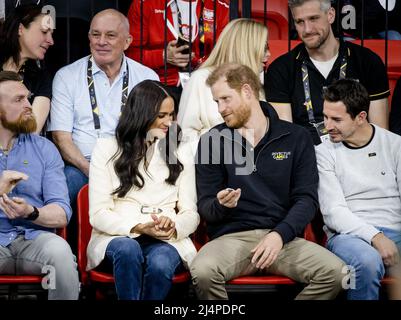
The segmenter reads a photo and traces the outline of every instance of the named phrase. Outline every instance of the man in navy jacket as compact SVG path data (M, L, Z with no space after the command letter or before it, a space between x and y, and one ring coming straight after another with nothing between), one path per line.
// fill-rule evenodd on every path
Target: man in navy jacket
M318 175L312 138L304 128L279 119L271 105L259 102L260 80L248 67L235 64L226 64L216 69L207 80L225 123L218 125L202 136L198 146L196 171L198 202L198 211L207 224L210 241L202 247L191 266L191 272L198 299L228 299L224 283L238 276L262 272L284 275L307 285L298 295L296 299L334 299L340 291L349 271L341 260L321 246L298 237L315 214L318 204L317 193Z

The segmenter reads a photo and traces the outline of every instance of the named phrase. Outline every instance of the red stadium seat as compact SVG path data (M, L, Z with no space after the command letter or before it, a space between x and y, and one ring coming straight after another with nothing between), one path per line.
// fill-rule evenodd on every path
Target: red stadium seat
M268 62L269 64L275 60L275 59L289 51L289 45L288 40L269 40L268 45L269 43L269 48L271 55ZM291 49L292 49L296 46L302 41L299 40L292 40L291 43Z
M388 40L388 71L395 72L401 72L401 41L397 40ZM364 41L363 45L368 48L380 56L384 63L385 61L385 40L381 39L368 39ZM357 44L361 44L360 40L351 41Z
M269 40L284 40L288 39L288 20L278 13L277 12L267 11L266 14L266 24L268 28L268 32ZM252 12L252 18L262 23L264 22L264 13Z
M288 13L287 0L278 0L274 1L268 0L266 2L267 7L266 10L266 22L269 32L269 39L276 40L284 39L288 39ZM264 0L252 0L251 15L250 17L263 23L264 21ZM240 0L239 3L239 15L242 16L242 1Z
M41 284L43 277L42 275L0 275L0 287L4 287L6 288L5 292L10 300L14 300L17 299L18 295L25 294L39 294L43 295L47 294L41 286ZM66 227L57 229L57 234L63 238L63 239L67 239Z
M391 93L388 100L389 100L389 108L391 108L391 103L393 94L397 81L401 76L401 71L396 72L388 71L388 77L389 81L390 93Z

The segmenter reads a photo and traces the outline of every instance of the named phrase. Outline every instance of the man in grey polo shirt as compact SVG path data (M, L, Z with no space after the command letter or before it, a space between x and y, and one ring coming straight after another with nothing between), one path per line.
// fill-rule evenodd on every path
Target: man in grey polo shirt
M89 32L89 37L91 56L83 58L59 70L54 78L49 129L52 133L53 138L67 164L65 170L72 206L80 189L88 181L89 163L92 151L98 137L114 136L115 130L121 110L131 89L138 83L146 79L159 80L157 74L150 69L126 57L123 52L130 44L132 39L129 33L129 23L124 15L113 9L107 9L96 14L92 20Z

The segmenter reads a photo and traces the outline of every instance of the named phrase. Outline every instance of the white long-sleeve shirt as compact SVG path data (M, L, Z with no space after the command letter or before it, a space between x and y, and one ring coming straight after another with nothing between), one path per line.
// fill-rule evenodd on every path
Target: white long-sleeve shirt
M319 174L319 186L318 190L320 207L326 226L326 231L329 236L333 233L351 234L357 236L370 243L373 236L380 231L375 227L384 227L401 231L401 201L400 197L401 183L401 137L374 125L374 135L371 141L366 146L359 148L351 148L342 143L333 143L328 140L316 147L316 151Z
M189 81L183 90L180 102L177 120L183 131L184 136L193 138L198 140L200 136L211 128L223 122L224 121L218 110L218 105L213 99L211 89L206 84L206 80L212 71L210 68L201 68L193 73Z

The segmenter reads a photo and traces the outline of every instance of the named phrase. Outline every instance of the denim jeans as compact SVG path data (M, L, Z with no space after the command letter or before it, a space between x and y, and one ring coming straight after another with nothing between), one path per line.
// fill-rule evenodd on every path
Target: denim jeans
M168 243L143 235L134 239L123 237L114 238L108 245L106 249L106 257L112 264L117 295L119 300L161 300L165 299L172 285L172 279L176 270L181 263L181 259L176 249Z
M67 165L65 165L64 171L66 178L67 185L70 199L71 205L75 205L71 208L75 211L76 210L76 200L78 193L83 186L88 183L88 177L81 171L77 168L73 166Z
M65 165L64 171L66 178L67 185L69 194L71 207L73 211L71 218L67 227L68 241L70 244L73 252L76 253L77 251L77 235L78 237L77 228L77 197L78 193L83 186L88 183L88 177L76 167L68 165Z
M370 244L358 237L346 234L337 234L327 240L327 248L343 260L348 265L352 267L351 274L351 283L354 276L355 286L350 288L347 293L348 300L379 300L380 281L384 276L386 270L379 252ZM401 253L401 232L392 230L386 228L376 227L379 230L383 232L385 236L394 241Z

